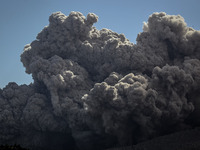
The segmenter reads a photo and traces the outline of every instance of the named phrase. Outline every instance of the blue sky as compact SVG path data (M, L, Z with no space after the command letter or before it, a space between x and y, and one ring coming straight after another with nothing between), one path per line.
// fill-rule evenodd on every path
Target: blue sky
M0 88L3 88L9 82L15 82L19 84L28 84L32 82L31 76L25 73L25 69L20 61L20 55L23 51L23 47L34 40L39 32L48 24L48 18L53 12L60 11L67 15L72 11L78 11L82 13L86 16L89 12L92 12L99 16L99 21L94 26L98 29L107 28L119 33L124 33L129 40L134 43L138 33L142 31L143 22L147 20L149 16L154 12L159 12L163 11L171 15L175 15L179 14L184 17L187 24L197 30L200 30L200 0L129 0L101 0L97 1L93 0L45 0L0 0L0 70Z

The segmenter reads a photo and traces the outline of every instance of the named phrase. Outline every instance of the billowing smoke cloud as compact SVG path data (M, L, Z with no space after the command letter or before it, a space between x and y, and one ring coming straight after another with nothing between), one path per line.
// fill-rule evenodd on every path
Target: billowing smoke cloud
M42 30L38 35L35 41L25 46L24 51L21 56L21 60L28 74L32 74L34 80L34 84L18 86L16 83L9 83L4 89L0 89L0 143L6 143L10 144L17 143L32 149L78 149L82 150L97 149L103 149L119 145L135 144L148 139L154 137L200 125L200 32L188 27L181 16L173 16L162 13L155 13L150 16L147 23L144 23L143 32L138 34L137 40L136 44L131 43L123 34L119 34L107 29L98 30L92 25L97 22L98 18L95 14L91 13L84 17L80 12L71 12L68 17L60 12L55 12L49 18L49 25Z

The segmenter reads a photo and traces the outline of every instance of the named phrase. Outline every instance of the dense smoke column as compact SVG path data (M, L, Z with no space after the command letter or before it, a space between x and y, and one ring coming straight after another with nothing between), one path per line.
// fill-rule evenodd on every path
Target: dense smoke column
M0 89L0 143L4 143L13 144L17 143L32 149L72 149L102 149L118 145L123 145L134 144L148 139L154 137L200 125L200 32L188 27L181 16L174 16L163 13L155 13L150 16L147 23L144 23L143 32L138 34L137 41L135 45L125 38L124 34L119 34L107 29L98 30L92 25L98 21L98 17L94 13L89 13L86 18L80 12L71 12L68 17L60 12L55 12L49 18L49 25L44 28L38 35L35 41L25 46L24 51L21 56L21 60L28 74L32 74L34 83L29 85L23 85L19 86L14 83L9 83L4 89Z

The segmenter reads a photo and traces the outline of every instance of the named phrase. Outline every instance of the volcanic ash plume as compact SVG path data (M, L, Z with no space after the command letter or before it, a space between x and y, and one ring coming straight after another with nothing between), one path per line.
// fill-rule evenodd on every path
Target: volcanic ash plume
M119 145L135 144L139 142L147 140L154 137L174 132L193 127L200 126L200 32L188 27L181 16L172 16L162 12L153 14L149 17L148 22L144 23L143 32L138 34L136 45L132 43L122 34L119 34L107 29L98 30L92 25L98 21L98 17L94 13L89 13L86 18L80 12L71 12L68 17L60 12L55 12L49 18L49 25L44 28L37 36L36 40L25 46L24 51L21 56L21 60L28 74L32 74L34 83L27 85L23 85L19 86L15 83L10 83L4 88L0 90L0 144L12 144L16 143L31 149L50 149L54 150L75 149L85 150L94 149L103 149Z

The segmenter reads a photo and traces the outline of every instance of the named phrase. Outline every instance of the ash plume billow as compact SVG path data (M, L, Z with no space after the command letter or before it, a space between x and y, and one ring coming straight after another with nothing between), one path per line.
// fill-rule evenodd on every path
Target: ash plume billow
M107 29L98 30L92 25L98 21L98 17L94 13L89 13L86 18L79 12L71 12L68 17L60 12L55 12L49 18L49 24L40 32L32 43L25 46L24 51L21 55L21 61L26 69L26 73L32 74L34 82L29 85L18 85L13 82L9 83L6 87L0 90L0 144L19 144L24 147L29 148L33 150L38 149L58 150L75 149L81 150L104 149L113 147L116 145L129 145L138 143L159 136L200 126L200 31L194 30L185 23L184 18L180 16L168 15L164 12L152 14L144 25L142 33L139 33L135 44L131 43L123 34L119 34Z

